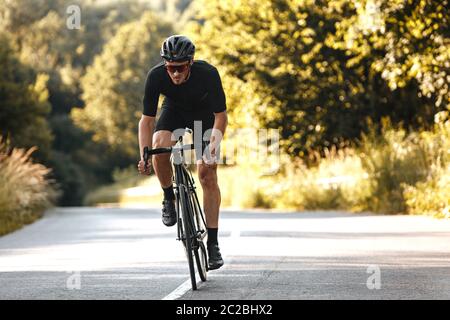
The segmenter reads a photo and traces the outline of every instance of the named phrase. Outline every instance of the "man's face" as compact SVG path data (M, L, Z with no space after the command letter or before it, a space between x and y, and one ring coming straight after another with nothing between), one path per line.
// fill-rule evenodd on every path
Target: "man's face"
M179 85L183 83L188 78L190 70L191 61L175 62L170 62L166 61L165 63L165 67L167 71L168 74L175 85Z

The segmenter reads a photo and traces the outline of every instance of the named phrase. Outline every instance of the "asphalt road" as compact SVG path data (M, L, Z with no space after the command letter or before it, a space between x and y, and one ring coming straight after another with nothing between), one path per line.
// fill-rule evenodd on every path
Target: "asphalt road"
M197 292L189 290L189 278L186 260L182 246L175 238L176 227L167 228L162 223L157 209L58 208L48 212L44 218L16 232L0 238L0 299L212 299L216 300L237 299L450 299L450 222L415 216L380 216L334 212L281 213L224 211L221 215L219 240L226 265L222 268L208 273L208 281L200 284Z

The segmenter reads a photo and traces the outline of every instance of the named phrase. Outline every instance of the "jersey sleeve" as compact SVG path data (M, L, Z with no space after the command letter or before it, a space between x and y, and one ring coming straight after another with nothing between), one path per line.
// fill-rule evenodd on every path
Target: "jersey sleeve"
M145 83L145 88L143 100L143 114L147 116L155 117L157 113L157 109L160 92L159 86L159 82L153 69L148 74Z
M214 68L213 72L211 74L211 78L209 82L210 84L209 97L210 95L210 103L212 104L214 113L219 113L225 111L226 111L226 99L224 91L222 85L221 79L218 71Z

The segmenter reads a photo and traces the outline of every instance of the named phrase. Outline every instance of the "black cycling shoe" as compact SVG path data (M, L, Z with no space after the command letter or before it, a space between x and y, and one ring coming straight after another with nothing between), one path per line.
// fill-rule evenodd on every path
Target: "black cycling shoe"
M213 244L208 244L207 247L209 260L208 258L208 269L210 270L214 270L220 268L224 263L220 251L220 249L217 243Z
M163 203L162 216L162 220L165 226L172 226L176 224L176 216L175 205L173 200L163 200L162 205Z

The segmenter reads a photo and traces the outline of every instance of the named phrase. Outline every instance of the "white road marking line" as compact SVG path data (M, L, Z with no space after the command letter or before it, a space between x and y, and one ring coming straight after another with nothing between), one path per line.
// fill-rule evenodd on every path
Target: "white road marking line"
M183 283L173 291L161 299L164 300L175 300L181 297L188 292L191 288L191 279L189 278ZM230 239L233 245L238 244L238 243L240 236L240 230L236 229L232 230L230 235ZM232 259L227 257L230 255L225 253L224 258L228 260L226 261L228 266L231 263ZM199 284L203 282L198 281L200 282L197 282L197 286L199 289Z
M182 296L191 289L191 279L189 278L183 283L173 291L163 298L161 299L164 300L175 300L181 297Z

